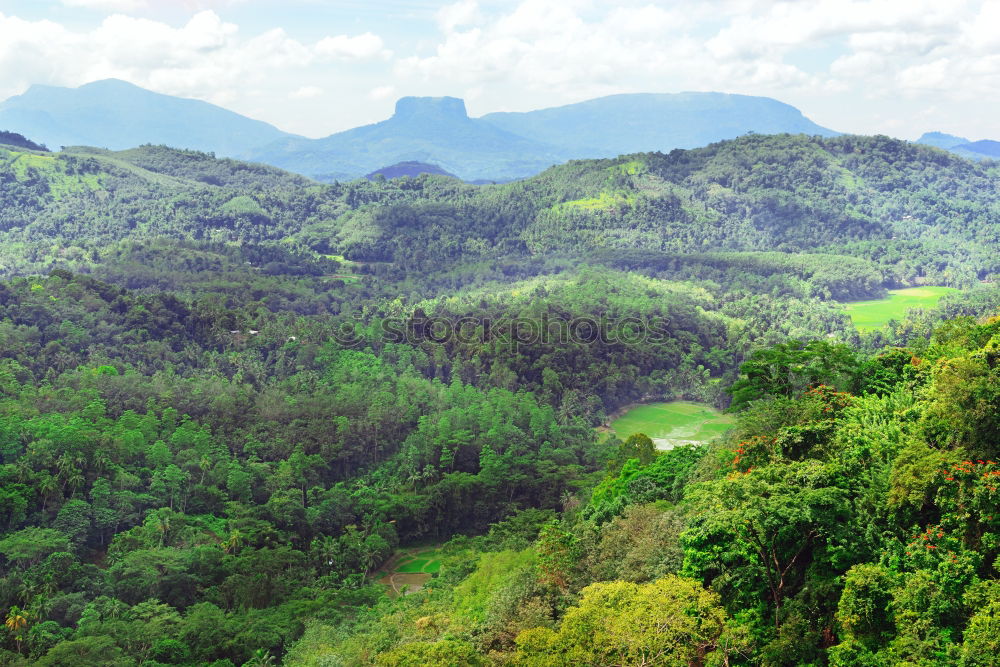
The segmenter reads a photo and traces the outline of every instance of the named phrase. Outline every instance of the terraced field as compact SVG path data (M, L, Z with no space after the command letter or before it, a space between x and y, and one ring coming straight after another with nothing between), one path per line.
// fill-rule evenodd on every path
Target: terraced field
M439 547L433 546L401 550L376 573L376 579L387 588L387 594L391 597L397 597L414 593L420 590L441 567Z

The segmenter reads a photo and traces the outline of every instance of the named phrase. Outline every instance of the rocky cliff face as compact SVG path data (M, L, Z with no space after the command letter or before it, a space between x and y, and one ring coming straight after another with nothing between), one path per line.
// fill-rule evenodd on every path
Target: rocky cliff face
M462 120L468 118L464 100L452 97L404 97L397 101L393 118L400 120L426 119L449 120Z

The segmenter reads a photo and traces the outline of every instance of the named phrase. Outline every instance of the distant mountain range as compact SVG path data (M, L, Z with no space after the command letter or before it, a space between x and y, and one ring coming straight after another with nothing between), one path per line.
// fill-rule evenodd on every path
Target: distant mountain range
M483 179L507 180L537 173L548 167L575 157L571 152L508 132L485 121L468 117L463 100L450 97L429 98L405 97L397 102L394 115L387 120L314 140L301 138L283 139L247 153L243 157L325 180L355 178L388 165L409 161L431 163L466 180Z
M579 157L612 157L629 153L694 148L749 133L768 134L784 133L830 136L839 134L809 120L796 108L770 98L718 93L685 92L674 94L625 94L609 96L569 105L521 113L493 113L482 116L483 120L512 133L537 141L564 147Z
M407 97L398 101L394 115L387 120L318 139L304 138L205 102L158 94L119 80L102 80L73 89L35 85L23 94L0 103L0 128L21 134L56 149L60 146L83 145L119 150L145 144L161 144L262 162L322 180L347 180L371 174L390 165L412 162L434 165L467 181L506 181L534 174L569 159L611 157L626 153L691 148L749 133L769 134L784 133L832 136L838 133L813 123L795 108L771 98L715 93L641 94L616 95L564 106L521 113L492 113L480 118L469 118L463 100L451 97L429 98Z
M251 148L293 136L265 123L202 101L159 94L120 80L108 79L87 84L76 89L36 85L24 93L0 103L0 129L17 132L56 151L61 146L85 145L117 150L131 148L144 144L164 144L172 147L213 152L222 157L235 157Z
M695 147L752 132L764 134L786 133L833 136L838 133L813 123L793 107L769 98L713 93L617 95L565 106L524 113L492 113L477 119L468 117L463 101L455 98L402 98L397 104L395 114L386 121L317 139L285 139L242 156L322 179L353 177L379 167L403 161L432 163L467 180L509 180L531 175L557 163L573 159L611 157L626 153Z
M937 147L969 159L977 160L990 159L1000 159L1000 141L988 140L971 141L965 138L939 132L928 132L921 136L916 142Z

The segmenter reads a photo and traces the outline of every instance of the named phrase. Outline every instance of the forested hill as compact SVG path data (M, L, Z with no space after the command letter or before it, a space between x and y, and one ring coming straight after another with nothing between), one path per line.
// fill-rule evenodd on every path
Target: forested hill
M67 266L94 244L151 238L206 239L222 242L278 242L302 252L342 255L351 260L380 263L380 271L444 266L510 257L527 258L559 253L578 258L613 249L673 255L712 251L769 251L849 254L871 263L887 285L915 283L969 284L1000 271L1000 259L990 248L1000 234L999 172L993 162L973 163L936 149L881 137L749 136L699 149L570 162L529 179L505 185L474 187L443 177L426 176L388 181L321 185L269 167L151 146L116 153L76 148L56 154L0 149L0 177L4 182L0 232L4 245L63 243L65 251L35 267ZM32 270L21 246L3 265L9 271Z
M440 174L324 185L271 167L152 145L117 152L79 147L56 153L0 146L0 606L0 664L89 667L285 665L870 664L991 664L1000 609L996 587L1000 508L996 492L1000 354L1000 289L979 282L998 273L998 176L994 162L971 163L940 150L879 137L750 136L697 149L568 163L521 182L477 187ZM658 453L650 437L599 432L617 410L639 401L697 401L740 412L729 437ZM872 332L860 332L837 300L882 295L888 286L929 283L968 287ZM419 594L391 597L416 580Z
M48 152L47 147L29 140L21 134L8 131L0 131L0 145L5 145L17 148L27 149L33 151Z

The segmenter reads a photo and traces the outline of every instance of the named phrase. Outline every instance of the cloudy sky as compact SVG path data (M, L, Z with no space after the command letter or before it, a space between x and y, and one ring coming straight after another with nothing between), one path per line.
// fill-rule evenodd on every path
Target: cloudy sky
M976 138L1000 138L1000 0L625 0L460 0L454 3L425 0L0 0L0 100L20 93L34 83L71 86L114 76L163 93L203 99L272 123L285 130L315 137L389 117L396 98L405 95L451 95L465 98L472 116L500 110L529 110L623 92L716 91L771 96L794 105L819 124L838 130L913 138L930 129Z

